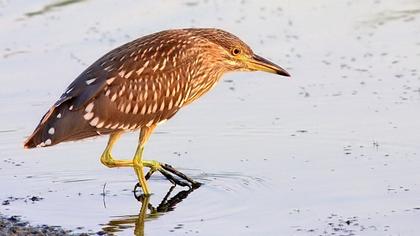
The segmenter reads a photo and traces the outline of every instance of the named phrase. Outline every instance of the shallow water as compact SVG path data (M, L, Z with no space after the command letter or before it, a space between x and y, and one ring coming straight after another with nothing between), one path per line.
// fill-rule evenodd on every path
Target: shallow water
M34 224L59 225L77 232L97 232L102 230L121 235L143 234L148 235L333 235L417 235L420 216L420 109L420 2L415 0L391 1L185 1L0 1L0 157L0 200L7 204L0 206L0 213L7 215L20 215ZM98 160L108 138L104 137L73 143L66 143L46 149L22 150L22 142L31 132L44 113L66 87L87 65L112 48L143 35L164 29L183 27L218 27L233 32L251 45L256 52L287 68L293 76L291 80L264 73L244 73L228 74L212 92L179 113L175 118L159 127L146 148L145 157L172 164L205 185L190 193L179 187L175 188L169 198L158 207L171 186L162 176L154 175L149 183L154 193L148 200L156 209L145 209L131 191L137 178L131 169L106 169ZM135 151L137 133L126 135L117 145L115 152L119 157L130 157Z

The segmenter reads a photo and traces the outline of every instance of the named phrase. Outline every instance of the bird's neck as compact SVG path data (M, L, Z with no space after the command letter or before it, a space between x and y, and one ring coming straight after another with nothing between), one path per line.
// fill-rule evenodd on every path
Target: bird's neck
M191 78L190 83L191 89L188 97L186 101L186 105L192 102L205 94L213 88L217 83L220 79L224 73L224 72L225 71L221 70L214 69L210 71L205 71L205 70L201 73L196 74L196 75Z

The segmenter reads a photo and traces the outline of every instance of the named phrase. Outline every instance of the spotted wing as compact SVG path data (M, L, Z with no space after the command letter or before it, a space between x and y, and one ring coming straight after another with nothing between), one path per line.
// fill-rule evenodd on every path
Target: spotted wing
M166 119L173 115L180 107L183 99L188 93L185 84L189 78L185 72L181 73L178 68L183 68L182 63L188 64L189 59L185 53L187 46L171 39L172 35L156 34L141 38L124 45L108 53L93 64L87 69L72 83L68 87L66 91L44 116L33 133L25 142L25 147L30 148L38 146L44 146L53 145L63 141L75 140L96 135L100 133L108 133L116 129L131 129Z
M104 87L99 96L87 104L83 116L85 120L89 121L89 124L99 129L113 130L118 129L126 130L131 129L136 129L143 126L148 126L162 121L168 119L176 113L182 105L188 95L188 86L186 86L187 80L181 79L180 74L175 70L163 72L156 72L149 74L135 74L131 71L122 73L114 79L112 83Z

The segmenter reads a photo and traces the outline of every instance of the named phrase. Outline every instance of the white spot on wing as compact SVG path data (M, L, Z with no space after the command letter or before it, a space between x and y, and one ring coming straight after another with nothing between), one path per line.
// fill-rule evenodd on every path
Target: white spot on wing
M173 100L171 99L168 106L168 109L172 109L173 104Z
M138 110L138 104L135 104L133 111L133 114L137 114Z
M161 105L159 109L160 111L164 111L165 105L164 100L161 104Z
M66 94L68 94L75 88L73 87L69 88L66 92Z
M116 92L111 98L111 101L114 102L116 100L117 96Z
M143 96L143 100L146 100L148 96L148 90L145 90Z
M127 114L128 114L131 108L131 103L128 103L128 104L124 112Z
M143 106L140 113L143 115L145 114L146 110L146 104L143 104Z
M122 77L124 77L125 73L125 70L121 70L123 71L119 72L119 75Z
M128 72L124 77L124 78L128 79L132 74L134 71L133 69L132 71Z
M140 69L136 71L137 75L139 75L144 71L145 67L144 67L140 68Z
M88 112L90 113L87 113L83 116L85 120L89 120L93 118L94 114L93 112Z
M161 67L158 69L161 71L165 68L167 61L167 59L164 59L163 63Z
M88 85L92 84L95 80L96 81L97 78L94 78L87 80L84 82Z
M109 86L116 78L117 77L112 77L108 79L107 78L106 82Z
M183 96L179 95L175 105L178 106L182 105L180 104L182 99L182 97Z
M120 110L118 111L124 112L125 108L125 104L121 103L117 108Z
M86 106L85 111L89 113L90 112L91 112L94 106L94 103L92 102L90 103Z
M104 121L100 122L100 123L96 125L96 128L102 128L104 125Z
M140 75L149 64L149 61L145 62L145 63L140 69L135 72L139 75Z
M93 119L92 120L89 124L93 126L94 126L98 125L99 119L100 118L96 117Z
M147 114L151 114L152 112L152 108L154 107L150 106L149 106L147 110Z
M55 133L55 128L51 127L48 131L49 134L52 135Z
M146 125L148 127L149 127L153 124L154 120L149 121Z
M52 144L52 140L51 139L47 139L45 142L45 145L51 145Z
M118 96L122 96L122 95L126 89L125 85L123 85L121 89L118 94L120 95Z
M155 103L153 107L152 112L155 113L156 112L158 107L157 103Z

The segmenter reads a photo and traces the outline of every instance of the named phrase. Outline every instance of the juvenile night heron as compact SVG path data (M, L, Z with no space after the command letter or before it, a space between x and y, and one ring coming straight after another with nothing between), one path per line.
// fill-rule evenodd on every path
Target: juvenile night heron
M133 167L144 194L151 194L146 181L155 171L159 171L174 184L193 186L198 183L168 165L156 161L143 159L143 149L149 137L158 124L172 117L182 108L200 97L211 89L220 79L224 73L232 71L262 71L289 76L285 70L271 62L257 55L243 42L237 37L223 30L222 29L182 29L162 31L142 37L119 47L106 54L90 66L73 81L59 99L43 117L34 132L24 143L25 148L50 146L66 141L72 141L99 135L110 134L109 140L100 160L106 167ZM113 146L123 132L140 130L139 142L133 160L118 160L113 158L111 152ZM150 168L148 174L144 174L144 167Z

